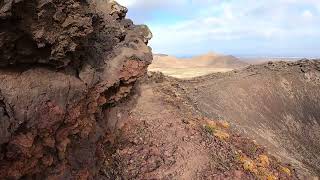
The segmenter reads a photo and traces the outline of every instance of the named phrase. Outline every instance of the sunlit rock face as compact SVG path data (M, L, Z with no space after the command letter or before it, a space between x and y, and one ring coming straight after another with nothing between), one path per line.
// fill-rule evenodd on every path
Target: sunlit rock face
M15 179L24 178L34 178L39 179L50 178L61 179L98 178L103 175L98 173L106 157L104 147L104 138L109 132L106 109L113 106L130 95L135 86L137 79L145 74L152 59L151 49L146 45L151 37L151 33L147 27L134 25L131 20L125 19L127 9L113 1L41 0L0 0L0 179L9 178Z

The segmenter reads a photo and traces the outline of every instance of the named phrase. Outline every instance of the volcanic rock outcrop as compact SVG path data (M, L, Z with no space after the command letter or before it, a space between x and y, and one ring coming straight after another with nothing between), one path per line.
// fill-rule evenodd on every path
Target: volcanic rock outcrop
M21 178L42 179L75 179L100 178L99 170L106 157L103 144L105 135L110 132L106 121L108 114L106 110L119 102L130 94L134 88L136 80L145 74L152 59L151 49L147 45L148 41L152 35L147 26L135 26L131 20L125 19L127 9L110 0L103 1L93 0L0 0L0 179L17 179Z

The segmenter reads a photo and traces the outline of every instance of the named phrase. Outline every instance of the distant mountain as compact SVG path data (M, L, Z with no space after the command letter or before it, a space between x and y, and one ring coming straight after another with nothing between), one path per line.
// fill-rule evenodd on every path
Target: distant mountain
M192 61L199 66L209 67L218 68L227 68L234 69L248 65L248 64L233 56L229 55L224 55L213 53L208 53L206 54L194 57L190 59Z
M164 57L169 56L167 54L163 54L159 53L160 54L152 54L155 56L159 56Z
M181 60L183 59L179 59L176 57L168 55L167 56L159 55L154 55L152 64L148 67L151 68L182 68L186 67L187 63Z
M153 62L150 66L150 68L193 68L197 67L214 68L223 68L234 69L243 67L249 65L245 62L244 62L233 56L227 55L223 55L211 52L206 54L197 56L190 58L179 58L172 56L160 54L154 54L154 57Z

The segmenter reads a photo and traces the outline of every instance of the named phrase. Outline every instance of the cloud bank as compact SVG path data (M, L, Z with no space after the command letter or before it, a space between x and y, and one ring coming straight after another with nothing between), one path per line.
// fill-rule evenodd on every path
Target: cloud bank
M129 7L129 12L128 16L137 22L147 24L153 32L154 36L151 45L155 52L172 54L181 56L198 54L213 51L243 56L249 55L256 56L301 56L308 57L320 55L320 0L262 0L258 1L254 0L174 0L118 0L119 3Z

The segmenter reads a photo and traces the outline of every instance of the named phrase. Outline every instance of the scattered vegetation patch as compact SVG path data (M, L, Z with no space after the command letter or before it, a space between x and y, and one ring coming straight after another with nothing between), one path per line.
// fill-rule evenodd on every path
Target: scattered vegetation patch
M218 127L209 124L205 124L207 125L204 125L204 130L207 132L211 134L214 134L216 132L217 128Z
M213 135L221 140L228 140L230 137L231 136L227 133L220 130L215 130L217 131L213 133Z
M229 128L230 127L229 123L225 122L216 122L211 120L207 120L207 122L204 126L205 131L216 137L221 140L227 140L231 137L230 136L225 130Z
M242 162L244 170L248 171L255 174L257 173L257 168L253 160L252 160L248 158L242 158L241 162Z
M267 155L259 155L258 160L260 164L259 165L263 167L269 167L270 163L269 158Z
M227 144L231 145L235 150L233 156L234 156L233 160L237 165L237 170L241 169L242 172L246 172L247 175L255 177L257 179L266 180L289 179L295 179L291 169L284 166L274 157L269 155L264 147L249 139L232 133L230 129L230 124L225 121L216 121L205 119L205 123L203 126L204 130L215 138L225 142Z
M252 174L258 179L275 180L279 179L279 174L281 178L283 175L287 178L292 177L291 170L288 168L281 165L280 166L278 162L272 162L268 156L264 154L259 155L256 159L252 159L241 152L236 157L236 158L240 163L243 169L248 172ZM274 169L273 167L280 167Z
M221 121L217 123L217 125L223 128L228 129L230 128L230 124L228 122L224 121Z
M239 158L239 160L243 167L243 169L253 174L259 179L265 179L270 180L277 179L277 177L273 174L272 170L268 168L270 164L269 159L266 155L260 155L259 158L258 158L254 160L244 155L240 155Z
M281 165L279 169L280 171L281 172L286 175L289 176L291 176L291 170L289 168L282 166Z

